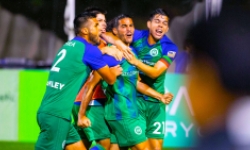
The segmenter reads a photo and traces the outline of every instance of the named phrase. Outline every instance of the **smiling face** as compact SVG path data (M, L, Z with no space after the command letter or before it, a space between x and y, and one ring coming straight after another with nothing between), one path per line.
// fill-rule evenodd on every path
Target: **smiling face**
M166 16L158 14L156 14L152 19L147 22L147 26L150 32L150 35L154 38L152 39L159 40L168 32L169 28L168 24L169 22L169 18Z
M135 28L134 27L133 20L130 18L123 18L118 21L118 27L113 29L114 34L119 38L126 44L128 45L132 42Z

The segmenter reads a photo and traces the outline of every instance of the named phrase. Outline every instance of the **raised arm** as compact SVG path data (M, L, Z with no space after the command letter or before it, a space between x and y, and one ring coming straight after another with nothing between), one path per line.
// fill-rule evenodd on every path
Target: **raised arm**
M93 93L94 90L96 86L100 81L101 80L101 76L96 72L94 70L94 73L90 76L88 81L86 82L82 88L79 93L83 93L80 95L81 103L80 108L78 114L78 126L83 127L87 127L91 125L91 124L90 120L86 117L86 111L89 104L91 100Z
M106 32L106 33L101 34L101 36L106 42L116 46L118 50L119 49L122 52L124 57L128 59L130 59L131 50L129 46L125 44L117 37L110 32ZM104 53L107 51L102 52Z

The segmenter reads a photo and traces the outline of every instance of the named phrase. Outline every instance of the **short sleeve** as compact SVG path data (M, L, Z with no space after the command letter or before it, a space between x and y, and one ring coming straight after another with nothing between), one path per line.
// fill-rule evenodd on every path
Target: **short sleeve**
M98 70L98 69L102 68L107 65L103 59L102 53L101 52L97 47L93 46L89 46L86 48L86 52L84 54L83 59L83 63L87 64L89 66L94 70Z
M112 56L105 54L103 56L103 60L106 62L109 67L113 67L120 64L120 61L118 61Z
M159 60L162 61L168 68L171 65L177 54L178 49L176 45L165 36L164 36L162 40L161 39L162 51L163 54L161 59Z

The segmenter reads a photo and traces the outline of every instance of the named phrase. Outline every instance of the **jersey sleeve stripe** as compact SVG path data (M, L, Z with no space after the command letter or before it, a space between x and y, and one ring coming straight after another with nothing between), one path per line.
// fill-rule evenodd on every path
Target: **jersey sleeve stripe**
M160 61L165 64L167 68L171 65L164 59L162 58L158 61Z
M172 63L172 61L168 56L164 55L163 54L162 59L163 59L170 64Z

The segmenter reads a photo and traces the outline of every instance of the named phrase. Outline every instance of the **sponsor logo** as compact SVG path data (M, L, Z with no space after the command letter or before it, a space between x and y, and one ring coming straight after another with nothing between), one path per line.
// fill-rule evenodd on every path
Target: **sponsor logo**
M141 135L142 134L142 130L140 126L136 126L134 129L134 131L137 135Z
M174 58L176 54L176 52L174 51L168 51L167 56L171 58Z
M158 55L158 49L154 48L150 50L150 55L154 57Z
M126 72L122 72L122 76L124 76L129 77L134 76L138 74L138 71L130 71Z
M72 42L70 41L66 43L67 46L71 46L74 47L75 46L75 42Z

